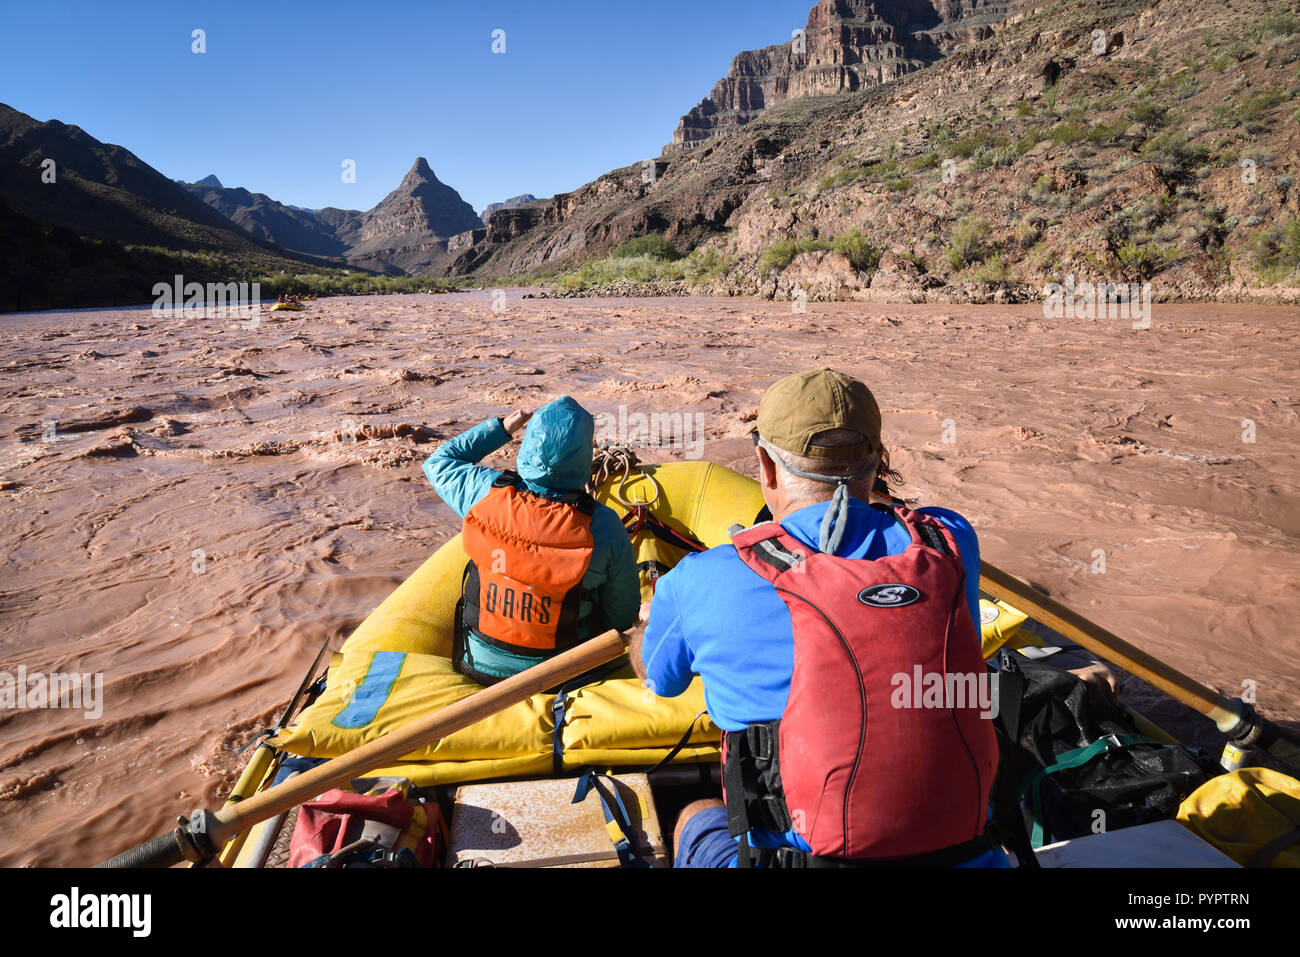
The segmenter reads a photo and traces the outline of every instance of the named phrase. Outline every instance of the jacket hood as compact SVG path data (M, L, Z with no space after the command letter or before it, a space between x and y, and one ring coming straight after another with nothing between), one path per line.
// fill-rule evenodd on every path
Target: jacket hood
M581 490L589 481L593 458L594 418L574 399L564 396L544 406L535 413L528 423L517 458L517 472L527 483L556 492L571 492Z

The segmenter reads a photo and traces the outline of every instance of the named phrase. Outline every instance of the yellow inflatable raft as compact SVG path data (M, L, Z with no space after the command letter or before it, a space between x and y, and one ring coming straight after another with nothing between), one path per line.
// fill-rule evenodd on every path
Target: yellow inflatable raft
M260 746L230 798L237 801L269 785L285 756L334 758L480 690L480 685L452 670L450 659L455 610L467 558L457 535L438 550L363 621L332 658L324 691L287 727ZM375 769L372 776L404 778L421 788L475 781L572 773L583 767L634 768L657 764L693 729L672 764L719 761L719 733L705 713L703 687L698 678L684 695L669 699L656 697L626 667L606 678L560 694L540 694L412 754L397 766ZM654 465L606 483L595 496L625 518L641 570L643 599L650 598L654 577L676 564L689 549L682 539L711 547L727 542L731 524L754 524L765 504L756 482L724 467L703 461ZM1024 616L1008 606L985 601L983 611L986 655L1005 643L1015 646ZM221 856L228 862L236 859L243 835Z

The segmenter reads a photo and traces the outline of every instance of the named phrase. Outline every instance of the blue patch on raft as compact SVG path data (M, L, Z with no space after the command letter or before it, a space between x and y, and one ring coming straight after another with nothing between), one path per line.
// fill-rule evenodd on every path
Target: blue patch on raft
M371 724L391 694L406 657L406 653L387 651L376 651L372 656L368 670L347 705L330 723L337 728L348 730L363 728Z

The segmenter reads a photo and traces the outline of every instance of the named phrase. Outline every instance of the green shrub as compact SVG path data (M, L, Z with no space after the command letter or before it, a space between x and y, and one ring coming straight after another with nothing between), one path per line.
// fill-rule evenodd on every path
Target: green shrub
M1162 122L1168 107L1146 98L1130 103L1125 111L1129 118L1135 121L1153 125Z
M1158 164L1166 174L1177 176L1186 175L1205 162L1209 152L1203 148L1189 144L1184 136L1176 131L1170 130L1148 138L1139 149L1139 153L1145 158Z
M1143 244L1128 240L1113 251L1117 259L1126 267L1132 270L1144 279L1148 279L1167 264L1173 258L1169 252L1152 244Z
M870 242L865 234L855 227L836 237L832 242L832 248L846 257L857 271L872 272L877 268L881 255L881 250Z
M657 233L631 239L617 247L610 255L610 259L628 259L647 256L653 259L672 262L681 259L683 255L670 240Z
M1010 273L1009 268L1000 255L993 255L976 270L973 277L976 281L992 284L1004 283L1009 279Z
M1041 238L1042 234L1041 229L1035 223L1024 223L1016 230L1015 237L1016 243L1021 247L1025 249L1029 249L1037 244Z
M831 242L807 238L799 240L778 240L769 246L760 259L758 268L760 273L778 272L786 268L795 257L805 252L818 251L828 251L833 248Z
M946 121L934 122L927 125L927 131L929 132L931 141L940 147L946 147L953 141L953 134L950 124Z
M723 254L713 247L695 249L686 259L684 263L686 273L696 279L719 279L731 269L734 257Z
M1126 131L1129 123L1122 117L1110 123L1099 123L1092 125L1085 137L1088 142L1100 145L1110 144L1121 137Z
M924 170L938 168L941 164L941 158L937 150L930 150L911 159L908 164L908 169L915 172Z
M1090 130L1089 123L1071 120L1056 124L1048 133L1048 138L1055 144L1059 146L1067 146L1076 144L1083 141L1088 137Z
M953 141L950 146L949 151L953 157L970 158L978 150L985 147L996 147L1005 145L1007 141L1005 137L996 135L987 130L978 130Z
M954 270L960 271L969 265L983 261L990 253L988 246L988 226L976 217L966 217L955 224L952 231L948 248L945 254L947 260Z
M823 192L861 181L872 182L886 182L900 171L900 165L893 155L892 143L884 158L874 163L855 166L840 170L822 179L818 185L819 191Z
M1041 142L1045 138L1039 133L1030 131L1021 136L1017 141L1014 148L1018 155L1022 155L1026 154Z
M1008 167L1013 166L1022 152L1014 145L995 147L980 147L971 158L973 167L977 169Z
M1279 224L1256 235L1251 242L1261 279L1267 284L1278 282L1300 266L1300 219L1293 218L1287 224Z
M1300 28L1300 23L1295 16L1281 13L1271 13L1266 15L1252 35L1257 43L1267 39L1281 39L1294 35Z
M1275 88L1268 88L1248 97L1238 105L1237 116L1247 132L1254 133L1263 132L1267 127L1265 116L1268 112L1283 101L1283 92Z

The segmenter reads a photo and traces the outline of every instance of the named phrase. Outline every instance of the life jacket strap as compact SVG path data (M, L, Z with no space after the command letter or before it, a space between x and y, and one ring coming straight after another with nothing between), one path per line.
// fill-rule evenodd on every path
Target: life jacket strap
M886 860L852 860L814 855L795 848L782 848L775 853L774 867L854 869L933 868L949 868L957 866L991 850L996 846L987 833L982 833L972 840L924 854L906 858Z
M733 837L744 837L752 827L783 833L793 825L782 791L779 749L780 719L775 721L751 724L742 732L723 732L723 784L729 831Z
M580 511L589 516L594 513L595 501L591 496L584 491L557 493L541 497L577 507ZM532 492L518 473L512 470L503 470L492 483L492 488L512 487L527 494L538 494Z

